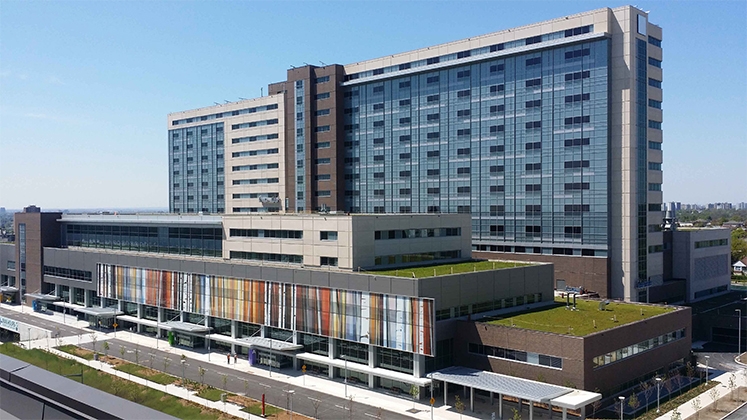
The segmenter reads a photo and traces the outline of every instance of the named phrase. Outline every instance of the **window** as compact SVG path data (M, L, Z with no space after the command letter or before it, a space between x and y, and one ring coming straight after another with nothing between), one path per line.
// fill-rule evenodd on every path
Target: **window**
M463 70L457 72L457 78L462 78L469 77L470 75L470 70Z
M584 94L569 95L565 97L565 103L567 104L577 102L586 101L590 99L590 94L586 93Z
M378 104L373 104L373 110L376 111L383 111L384 109L384 104L382 103L376 103Z
M334 267L338 266L338 258L334 257L326 257L322 256L321 258L320 256L320 265L323 266L334 266Z
M649 162L648 165L648 169L650 170L661 171L662 169L662 164L657 162Z
M663 185L660 183L649 183L648 187L648 191L662 191L661 186Z
M657 47L661 48L661 45L662 41L652 36L648 36L648 43Z
M459 167L461 168L457 168L457 174L460 175L467 175L471 173L471 168L469 167Z
M525 123L525 127L527 130L536 129L540 129L542 126L542 122L540 121L531 121Z
M580 190L589 190L590 186L591 185L587 182L578 182L574 183L565 183L563 188L567 191Z
M654 150L662 150L662 143L649 141L649 149Z
M490 216L504 216L505 214L505 206L501 205L491 205L490 208Z
M320 84L325 83L330 81L330 76L323 76L315 79L315 83L318 84Z
M373 88L373 92L374 94L379 93L383 93L384 89L384 86L382 85L380 86L376 86Z
M440 114L438 113L434 113L436 114L428 114L427 117L427 121L438 121L440 118Z
M471 135L471 129L458 129L457 131L457 135L460 136L467 136Z
M317 110L315 113L316 116L323 116L330 115L330 109L323 109L321 110Z
M492 165L494 166L490 166L489 170L491 174L494 174L503 173L505 169L503 165Z
M497 125L495 126L490 126L489 131L493 134L500 132L504 132L505 130L505 126L503 125Z
M337 241L338 237L338 232L336 231L320 231L320 240L325 241Z
M402 160L410 160L411 158L411 153L400 153L399 158Z
M373 145L376 146L380 146L384 145L385 141L386 140L382 137L378 137L380 138L374 138L373 141Z
M525 213L528 215L541 216L542 212L542 206L540 205L526 205L525 208Z
M490 225L489 230L490 228L490 236L496 236L503 235L506 228L502 225Z
M648 64L658 68L662 68L662 61L654 58L652 57L648 57Z
M489 111L491 114L502 113L503 113L505 109L505 105L494 105L490 107Z
M409 87L411 86L411 82L409 81L404 81L406 82L401 82L399 83L399 87L400 89Z
M428 84L435 83L439 82L439 76L437 75L435 76L433 76L427 77L426 81Z
M428 169L427 171L427 175L428 177L432 177L439 176L440 174L440 169Z
M438 140L440 137L440 132L430 132L426 134L426 139L430 141L433 140Z
M403 196L407 196L411 195L411 189L409 188L403 188L399 189L399 195Z
M460 186L462 187L457 187L457 193L460 194L469 194L471 191L471 187L467 186Z
M471 149L469 148L461 148L457 149L457 155L461 157L468 156L471 154Z
M542 36L533 36L535 37L530 37L525 40L525 45L530 45L534 44L539 43L542 41Z
M319 142L315 144L315 147L318 149L329 148L331 147L331 143L329 142Z
M462 51L457 53L457 59L466 58L471 56L471 51L467 50L469 51Z
M426 60L426 64L429 65L435 64L440 62L440 57L432 57L434 58L429 58Z
M526 101L525 106L525 108L541 107L542 103L543 102L539 99L535 100Z
M470 116L471 114L471 110L467 109L463 109L465 110L458 110L457 113L457 117L460 118L465 118Z
M373 157L373 161L376 162L384 162L385 158L384 159L384 155L376 155Z
M435 195L440 194L440 188L436 187L429 187L431 188L427 188L427 194Z
M331 129L329 125L325 125L323 126L319 126L315 128L315 132L329 132Z
M649 128L661 130L662 128L662 122L651 120L649 120L648 123Z
M526 236L531 237L537 237L541 236L541 226L538 226L534 225L532 226L526 226L525 229Z
M662 82L658 80L651 78L649 78L648 81L649 86L650 86L661 89L662 87Z
M411 177L411 171L407 170L405 171L401 171L399 172L399 176L402 178L407 178Z
M525 165L525 171L540 171L542 167L542 164L540 163L528 163L526 164Z
M493 193L500 193L505 191L505 186L503 185L494 185L490 186L490 192Z
M542 185L540 184L528 184L526 185L525 186L525 192L541 192L542 188Z
M465 98L470 97L471 93L470 89L465 89L467 90L462 90L457 92L457 98Z
M567 51L565 54L565 59L567 60L569 59L580 58L584 56L589 56L591 51L587 48L582 48L584 49L579 49L571 51Z
M565 142L565 146L568 147L576 146L589 145L590 143L590 139L588 138L577 138L573 139L566 139Z
M374 121L373 123L373 127L376 128L384 127L385 123L384 120L379 120L381 121ZM401 119L400 122L401 123L402 123Z
M411 68L411 63L403 63L398 66L398 70L405 70Z
M567 169L588 168L590 164L590 161L586 160L581 160L577 161L566 161L564 164L565 169Z
M537 78L535 79L526 80L525 83L525 87L528 88L537 86L541 86L542 82L541 78Z
M565 80L566 82L585 79L590 77L590 71L579 71L581 72L569 73L565 75Z
M324 93L321 93L316 95L315 98L317 100L321 100L330 98L330 93L328 92Z
M331 180L331 175L329 174L319 174L315 176L315 179L318 181L324 181Z
M499 153L503 153L505 150L505 146L503 145L493 145L495 146L490 146L490 150L489 148L491 154Z
M427 103L438 102L440 98L440 95L436 94L434 95L430 95L426 97L426 101Z
M331 196L331 192L328 190L320 190L315 193L316 197L329 197Z
M440 155L440 151L438 150L432 150L434 151L429 151L427 152L427 156L428 158L432 158L439 157Z
M411 141L411 136L409 135L402 135L399 137L399 141L402 143L407 143Z
M505 85L501 84L502 85L494 85L490 86L490 93L495 93L504 92L505 89Z
M331 162L331 158L320 158L316 159L316 164L330 164Z
M564 228L565 238L581 238L582 236L582 227L578 226L567 226L565 227Z
M404 100L400 100L399 103L400 106L409 106L411 104L411 100L410 99L406 99Z
M662 103L663 102L652 99L649 99L648 102L649 107L655 108L658 109L662 109Z
M526 60L526 64L527 68L529 66L541 64L542 60L541 61L541 57L535 57Z
M406 125L411 123L411 118L409 117L399 118L399 124L402 125ZM383 125L383 120L382 122L382 127Z
M565 205L564 208L565 213L577 213L588 212L590 211L590 207L587 203L587 205Z
M399 213L412 213L412 207L410 206L400 206L399 209Z

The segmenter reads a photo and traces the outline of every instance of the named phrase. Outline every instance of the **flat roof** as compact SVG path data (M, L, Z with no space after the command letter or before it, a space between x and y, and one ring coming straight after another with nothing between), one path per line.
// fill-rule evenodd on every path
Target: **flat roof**
M679 310L683 308L673 306L615 301L609 301L600 311L600 303L605 302L601 299L576 298L576 310L567 309L565 299L556 297L554 304L527 311L518 312L482 318L479 322L510 327L581 337ZM569 305L574 306L572 297Z
M64 223L106 224L156 224L161 225L165 224L182 225L217 225L219 228L222 224L222 215L181 214L165 213L158 213L156 214L78 214L74 215L68 214L64 214L56 221Z
M55 301L60 299L60 298L56 296L51 294L31 293L27 293L23 296L29 297L36 300L49 301Z
M389 276L411 278L419 278L443 276L470 272L495 270L542 264L540 263L533 263L510 261L501 261L490 260L486 261L466 261L443 264L423 265L394 269L370 271L361 271L366 274L381 276Z
M179 321L169 321L160 323L159 323L158 327L164 329L168 331L177 331L195 334L204 334L208 333L212 328L202 325Z
M553 399L571 392L571 388L563 387L506 375L459 366L453 366L426 375L432 379L482 390L517 397L536 402L547 402Z
M80 308L74 308L79 312L90 315L101 317L115 317L124 313L115 308L111 308L107 307L106 308L98 307L82 307Z
M18 292L18 288L11 286L0 286L0 292L5 293L13 293Z

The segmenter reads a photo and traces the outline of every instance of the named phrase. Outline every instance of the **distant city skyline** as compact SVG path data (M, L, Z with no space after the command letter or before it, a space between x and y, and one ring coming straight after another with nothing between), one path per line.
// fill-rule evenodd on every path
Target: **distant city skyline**
M409 2L380 4L365 2L340 3L316 2L177 3L167 2L4 2L0 15L0 117L0 205L13 210L32 204L45 208L168 208L168 158L165 122L167 113L267 94L267 82L283 79L290 65L329 63L345 64L491 32L597 8L620 6L606 2L443 2L431 3ZM743 161L747 151L747 73L747 24L747 4L741 1L709 2L647 2L636 4L652 13L653 21L664 29L665 54L664 141L664 201L698 204L747 201Z

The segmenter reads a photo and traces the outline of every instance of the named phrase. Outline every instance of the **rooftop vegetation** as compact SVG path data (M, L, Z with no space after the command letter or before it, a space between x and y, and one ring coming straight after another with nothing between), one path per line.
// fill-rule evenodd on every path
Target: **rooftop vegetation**
M426 266L414 267L410 267L393 270L372 271L373 274L390 276L414 278L421 278L463 273L478 271L484 271L510 268L531 265L524 263L501 261L469 261L469 262L446 264L438 264Z
M604 306L603 310L599 310L601 300L594 300L576 299L576 311L567 308L565 299L556 298L555 303L551 306L525 312L510 314L504 316L487 318L483 321L492 324L576 336L584 336L674 311L675 309L669 306L637 304L613 301Z

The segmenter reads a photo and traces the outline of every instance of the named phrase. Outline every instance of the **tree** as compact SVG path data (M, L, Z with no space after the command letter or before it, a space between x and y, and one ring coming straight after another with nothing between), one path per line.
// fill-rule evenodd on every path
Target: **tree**
M108 342L106 341L104 341L103 346L104 353L107 358L108 356L108 351L110 350L110 346Z
M635 418L635 413L640 405L640 402L637 397L637 395L634 391L628 400L628 405L633 411L633 415Z
M643 395L646 403L645 407L647 412L649 405L649 401L652 394L654 390L654 387L648 381L644 381L640 383L640 387L643 392Z
M737 387L736 379L736 375L732 372L729 377L728 382L728 387L730 390L731 398L733 402L734 400L734 392Z
M731 233L731 264L735 263L740 260L741 260L747 256L747 231L740 229L734 229Z
M228 378L226 374L222 374L221 377L223 388L221 389L226 390L227 386L227 382Z
M318 419L318 409L320 405L321 401L321 400L314 398L316 399L312 399L312 404L314 408L314 418L317 419Z
M520 420L522 419L520 411L513 407L512 408L512 420Z
M348 400L348 409L349 419L352 420L353 418L353 409L354 395L349 395Z
M136 347L134 352L135 360L135 364L139 365L139 356L140 352L139 348L139 344L136 344Z
M93 352L96 353L97 336L96 336L95 332L91 332L90 335L92 346Z
M686 373L688 377L689 381L689 389L691 389L692 388L693 380L695 377L695 369L691 362L689 360L686 365Z
M701 408L700 396L696 396L692 401L691 403L692 407L695 412L697 420L699 417L699 412Z
M205 369L200 366L198 366L198 371L202 385L204 385L204 376L206 372L206 369Z
M672 412L671 416L671 420L682 420L681 413L680 414L677 408L675 408Z
M709 395L712 400L713 404L713 409L714 411L718 411L717 402L718 404L719 392L718 387L714 387L709 391Z
M420 388L416 385L412 384L409 389L409 393L412 397L413 407L413 411L415 408L415 401L418 397L420 393Z
M171 362L170 358L166 356L165 356L163 360L164 373L168 373L168 367L170 366Z
M455 394L455 401L454 408L456 409L460 416L460 420L465 409L465 405L460 399L458 394Z
M149 361L150 369L152 370L154 369L153 364L154 364L155 354L150 353L149 356Z

